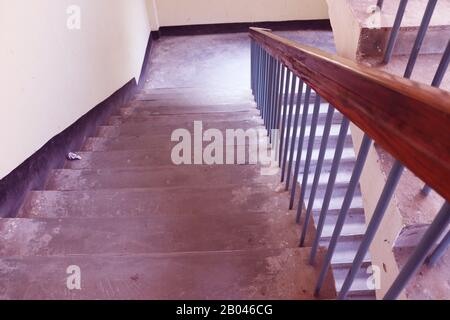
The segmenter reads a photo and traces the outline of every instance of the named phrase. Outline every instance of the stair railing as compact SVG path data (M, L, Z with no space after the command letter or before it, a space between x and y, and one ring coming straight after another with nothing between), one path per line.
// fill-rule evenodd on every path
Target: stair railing
M315 293L319 295L365 164L373 140L398 160L392 169L346 280L338 298L345 298L377 231L401 174L405 166L447 200L388 292L384 299L396 299L425 260L434 245L445 231L450 221L450 141L450 93L443 90L362 66L350 60L299 44L276 35L267 29L251 28L251 85L255 100L273 144L279 151L279 164L282 170L282 181L286 181L286 189L291 189L290 210L294 206L298 177L302 174L297 212L297 222L304 221L299 246L304 244L325 156L334 112L342 113L343 117L317 227L317 231L311 251L310 263L315 264L320 239L340 165L346 136L351 122L365 132L351 177L319 277ZM320 108L325 101L329 103L317 161L305 216L301 217L310 170ZM307 118L311 117L308 136L306 136ZM302 167L302 153L306 151L305 160ZM281 134L272 135L277 129ZM310 101L314 102L310 113Z

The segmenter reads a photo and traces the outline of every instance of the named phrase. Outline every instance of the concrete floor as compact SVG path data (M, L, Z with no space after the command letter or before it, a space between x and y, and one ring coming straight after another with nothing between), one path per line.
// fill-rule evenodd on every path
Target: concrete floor
M250 41L248 33L236 33L234 34L204 35L195 37L185 36L162 37L154 44L147 83L147 88L191 87L236 88L250 88ZM333 36L332 31L322 31L309 30L305 31L285 31L276 33L300 43L316 47L331 52L335 52Z

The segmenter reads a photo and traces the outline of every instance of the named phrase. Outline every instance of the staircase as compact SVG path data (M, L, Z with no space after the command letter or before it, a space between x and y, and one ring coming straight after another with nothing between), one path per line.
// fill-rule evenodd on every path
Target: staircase
M148 89L137 94L134 100L111 117L106 125L99 127L96 137L88 137L79 153L83 160L67 162L64 168L52 172L43 189L31 191L17 218L0 220L0 299L312 299L319 268L308 264L310 246L315 232L312 226L308 233L306 247L298 248L299 227L295 223L295 211L288 211L289 194L279 184L279 175L263 176L258 165L174 165L170 158L172 147L178 142L171 142L171 131L181 128L192 130L193 120L202 120L205 128L230 129L260 128L262 124L251 94L246 90L208 90L192 88ZM81 290L70 290L66 284L68 266L80 267ZM331 272L319 298L330 299L336 296ZM348 231L348 240L358 235L351 227ZM335 264L344 265L348 260L345 254ZM321 250L318 265L324 255Z

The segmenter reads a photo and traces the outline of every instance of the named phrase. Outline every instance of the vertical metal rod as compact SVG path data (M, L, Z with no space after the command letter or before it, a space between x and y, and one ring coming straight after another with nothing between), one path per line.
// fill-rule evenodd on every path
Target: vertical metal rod
M376 207L368 225L353 262L350 271L349 271L338 296L339 300L345 299L358 272L373 240L378 229L381 223L387 208L394 193L404 169L403 165L398 161L396 161L393 166L387 180L379 199Z
M262 115L261 104L261 94L262 90L263 74L263 69L264 64L263 55L263 51L260 45L259 50L259 64L258 69L259 67L258 84L258 89L257 98L258 96L257 102L258 110L260 111L260 115Z
M265 91L267 64L267 58L266 53L263 49L263 73L261 89L261 114L263 119L265 114L264 115L265 97Z
M267 105L267 96L268 92L267 87L268 89L270 62L269 56L266 51L265 54L266 58L265 67L265 74L264 81L263 94L263 98L262 117L265 125L265 123L267 114L267 109L266 111Z
M290 199L289 209L291 210L293 209L296 191L298 181L298 177L300 168L302 152L303 148L306 128L309 110L310 99L311 93L311 88L306 84L306 88L304 105L301 124L300 127L300 131L298 143L296 160L294 172L292 185ZM299 223L299 221L296 222Z
M329 105L324 128L321 145L316 166L313 184L312 185L306 213L305 220L300 240L300 247L303 247L305 240L313 207L318 186L321 174L326 151L328 144L329 137L331 129L332 121L335 108L331 105Z
M383 62L386 64L390 61L396 42L399 32L404 15L406 7L408 3L408 0L401 0L399 6L391 33L385 53Z
M251 85L252 95L254 91L253 92L254 86L253 87L254 75L254 57L253 59L254 51L254 41L255 40L251 39L250 53L251 69L250 74L251 72L250 87Z
M440 87L441 84L444 76L448 68L450 61L450 39L447 44L447 46L437 70L434 78L432 84L432 86L436 87ZM421 192L425 195L429 195L432 189L427 185L425 185L422 190Z
M273 95L271 101L271 106L272 104L271 110L269 114L269 127L268 131L269 135L269 142L272 143L272 134L273 124L274 120L273 119L277 105L278 98L279 94L280 74L280 67L281 63L277 60L276 59L275 72L275 79L273 87Z
M264 78L263 95L263 119L266 119L267 107L267 97L268 89L267 91L268 86L269 76L269 68L270 62L269 55L266 50L265 53L265 74Z
M289 87L291 80L291 72L288 68L287 70L287 74L285 86L284 101L282 111L281 125L280 140L278 159L280 159L279 164L280 168L281 166L282 153L283 147L283 143L285 134L286 118L288 102L289 94Z
M300 78L297 98L296 107L293 128L292 137L289 155L289 160L286 180L285 191L288 191L289 189L291 177L293 163L296 143L298 131L298 125L300 117L301 109L301 105L303 93L303 87L304 83Z
M439 65L434 78L432 82L432 86L436 87L440 87L442 81L450 63L450 39L447 44L447 46L444 53L442 57Z
M362 173L372 142L369 136L365 133L361 145L353 171L341 208L328 248L321 270L315 290L315 295L318 296L325 280L339 237L341 233L350 207Z
M259 109L258 104L258 93L259 75L260 66L259 55L259 49L258 45L255 44L255 82L254 84L255 90L254 94L256 103L257 109Z
M303 173L303 177L300 192L300 196L298 204L296 221L300 222L301 215L303 207L303 203L305 198L307 185L309 176L310 165L312 158L312 154L313 152L317 126L319 113L321 104L321 99L320 95L316 92L315 104L314 107L313 114L311 122L309 136L309 140L306 157L304 169Z
M283 94L283 90L286 76L286 70L285 66L281 63L281 80L279 86L278 92L279 92L274 110L273 111L273 122L272 127L275 131L279 128L279 120ZM278 142L279 144L277 132L273 131L271 135L272 135L271 141L274 143L272 150L277 150L278 148Z
M257 54L256 43L253 39L252 41L252 45L251 50L252 50L251 54L252 60L252 92L253 96L255 96L256 90L256 79L257 61Z
M424 262L428 253L446 229L450 221L450 206L447 201L443 206L419 243L396 279L384 297L383 300L395 300L403 290L409 281L417 272Z
M381 10L383 7L384 0L379 0L377 1L377 5Z
M273 85L274 87L276 73L275 72L275 58L271 56L269 56L270 58L269 77L268 90L267 88L268 93L267 98L267 109L266 120L265 118L264 122L266 125L267 135L269 135L270 127L270 115L272 111L273 104L272 103L273 96L275 91Z
M411 54L406 68L404 78L410 78L412 74L415 65L421 48L428 28L430 22L436 6L438 0L429 0L418 32L415 42L413 46Z
M260 114L262 117L262 95L263 91L264 75L265 63L264 56L264 52L261 46L260 48L260 69L259 76L258 95L258 109L260 110Z
M444 254L450 245L450 231L449 231L444 238L427 259L427 263L429 267L434 267L440 259Z
M284 150L284 154L282 159L279 159L283 162L282 163L281 182L284 182L286 166L287 159L288 153L289 148L288 148L291 135L291 127L293 114L294 104L295 95L296 93L297 77L293 74L291 89L291 94L289 104L288 117L286 126L286 130L285 142L282 141Z
M315 260L319 246L320 240L325 222L329 206L334 189L336 179L341 160L346 138L347 138L348 130L350 121L344 115L341 124L334 156L331 168L328 182L319 218L317 225L315 237L312 247L309 261L311 265L315 265Z

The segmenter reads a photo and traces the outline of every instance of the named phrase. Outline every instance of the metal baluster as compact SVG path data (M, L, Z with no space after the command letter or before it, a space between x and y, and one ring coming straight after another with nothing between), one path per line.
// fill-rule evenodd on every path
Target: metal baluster
M294 120L292 137L289 155L289 160L287 174L285 189L285 191L288 191L289 189L291 177L293 161L295 150L296 141L298 132L298 125L300 117L301 107L301 101L303 94L303 82L300 78L297 98L296 107Z
M272 126L274 130L278 130L279 129L280 113L283 95L283 90L285 82L286 76L286 70L285 66L281 63L281 79L279 87L279 91L278 98L276 104L276 108L272 111L274 112L273 117L273 124ZM272 137L272 141L274 142L274 145L272 150L277 150L278 148L279 141L278 140L278 133L277 135ZM273 135L277 132L275 131L271 133Z
M254 57L253 59L254 53L254 42L252 38L251 40L250 56L251 66L251 78L250 82L252 93L253 95L254 91L254 88L253 84L254 78Z
M410 78L412 74L418 56L424 40L428 27L435 9L438 0L429 0L417 36L407 65L404 77L406 78Z
M321 99L320 94L316 93L315 103L314 107L312 120L310 125L309 140L306 157L304 169L303 173L303 177L300 192L300 196L298 204L296 221L300 222L301 215L303 207L303 202L305 197L309 174L310 165L312 157L314 146L316 131L321 103Z
M447 201L443 206L419 243L396 279L386 294L383 300L393 300L397 298L403 290L409 281L417 272L424 262L428 253L446 229L450 221L450 206Z
M314 179L311 189L310 196L309 200L302 232L300 240L300 247L303 247L304 245L310 218L312 213L313 206L321 174L326 151L328 144L329 137L334 113L334 107L329 104L328 109L326 120L323 132L321 145L317 162L316 167Z
M270 62L269 55L266 50L265 53L265 75L264 79L263 96L263 120L265 120L267 115L267 96L268 92L269 72L269 68Z
M262 76L261 95L261 117L264 118L264 100L265 92L266 74L266 68L267 64L266 57L266 53L263 49L263 65Z
M280 159L279 164L280 168L281 166L282 152L285 132L284 132L286 124L286 116L288 103L289 93L289 87L291 80L291 71L287 68L287 73L285 87L284 100L283 107L279 109L282 112L281 117L281 125L280 140L278 159Z
M263 51L261 47L259 47L259 72L258 91L258 98L257 103L258 109L260 112L261 117L262 115L261 101L262 93L263 76L264 66L264 58Z
M267 91L268 91L267 97L266 116L264 122L266 127L267 133L268 136L269 134L269 126L270 128L269 122L270 114L273 106L272 103L273 87L275 79L274 80L275 74L275 59L271 56L269 54L269 76L268 87Z
M392 56L393 50L395 46L398 35L404 15L406 7L408 3L408 0L401 0L399 6L391 33L385 53L383 62L386 64L389 62Z
M257 104L258 102L258 108L260 112L261 118L262 116L262 95L263 91L264 75L264 68L265 64L264 57L264 52L261 46L260 49L260 63L259 80L258 99Z
M345 299L350 288L358 272L380 225L390 201L394 193L399 180L404 170L403 166L400 162L396 161L391 171L384 187L373 214L367 227L366 233L364 235L353 262L350 270L344 282L338 298L340 300Z
M300 127L300 133L298 142L296 162L294 172L292 185L290 199L289 210L293 209L296 191L298 180L299 171L301 162L301 158L304 142L306 128L309 109L310 98L311 94L311 88L306 84L306 88L304 105L301 124ZM299 223L299 221L296 222Z
M256 74L257 68L257 48L256 43L253 39L252 42L252 93L254 97L256 94L256 88L257 72Z
M283 143L284 153L284 155L282 159L282 163L281 182L285 182L284 181L288 152L288 148L290 139L292 118L293 116L294 102L296 91L297 78L293 73L293 76L291 88L291 95L289 103L288 117L286 126L286 130L285 142L281 142Z
M429 257L427 260L427 263L429 267L434 267L442 256L443 256L446 251L450 245L450 231L449 231L444 238Z
M272 90L273 90L273 93L271 101L272 108L269 114L269 127L268 131L269 135L269 142L272 143L272 139L273 121L274 113L276 109L277 105L278 97L279 93L280 73L280 63L277 59L276 61L275 68L275 79Z
M450 61L450 40L449 40L445 51L441 60L432 83L432 86L436 87L440 87L441 84L444 76L448 68ZM429 195L432 189L427 185L425 185L422 190L421 192L425 195Z
M258 94L259 76L260 65L259 58L259 48L257 44L255 44L255 85L254 83L255 90L254 95L257 109L259 109L258 104Z
M311 251L309 264L313 265L315 264L315 260L320 241L328 210L334 188L337 175L341 160L346 138L347 138L348 130L350 121L344 115L341 124L334 156L331 168L328 182L319 218L317 225L317 229Z
M338 240L343 228L345 221L362 173L372 141L368 135L364 135L354 168L343 202L327 251L315 290L315 295L318 296L322 287L332 259Z

